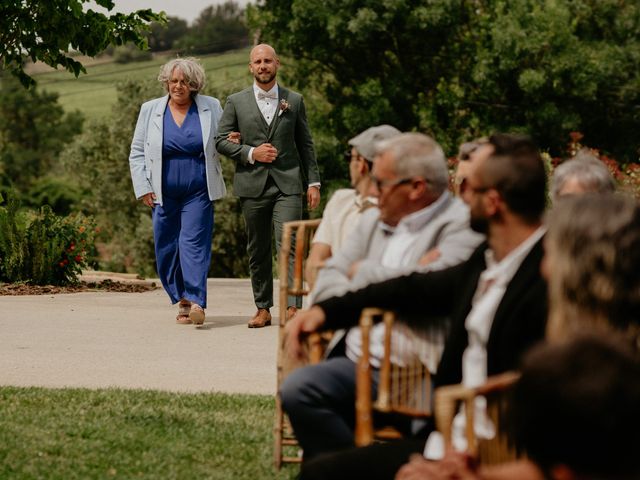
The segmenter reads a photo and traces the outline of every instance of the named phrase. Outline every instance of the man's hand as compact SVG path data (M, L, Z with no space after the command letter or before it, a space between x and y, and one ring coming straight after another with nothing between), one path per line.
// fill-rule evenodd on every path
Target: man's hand
M302 339L311 333L315 332L318 328L324 324L326 316L323 310L319 306L314 306L307 310L298 311L296 315L285 324L285 351L289 357L296 360L300 360L304 358L304 352L301 343Z
M411 456L409 462L401 467L395 476L395 480L478 480L481 478L478 474L473 461L466 453L456 452L451 450L446 453L444 458L439 461L430 461L426 459L421 455L415 454Z
M140 201L145 205L149 207L154 208L154 202L156 199L156 195L152 192L151 192L144 195L140 198Z
M232 143L236 144L240 144L241 142L241 136L240 132L237 132L233 131L235 132L230 132L227 137L227 140Z
M309 209L312 210L318 206L320 202L320 188L317 186L310 186L307 190L307 204ZM255 156L255 150L254 153Z
M438 247L434 247L434 248L426 252L418 261L418 265L423 266L425 266L433 262L438 259L441 255L441 253Z
M272 163L277 157L278 152L276 148L270 144L266 143L256 147L255 147L252 153L252 156L255 161L263 163Z
M347 273L348 278L351 280L355 277L359 269L361 262L360 260L353 262L349 267Z

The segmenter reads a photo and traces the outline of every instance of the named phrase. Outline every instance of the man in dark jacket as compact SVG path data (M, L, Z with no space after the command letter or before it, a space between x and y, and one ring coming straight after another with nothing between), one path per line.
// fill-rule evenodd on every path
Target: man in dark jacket
M288 349L292 356L300 353L300 340L308 333L323 329L342 328L356 323L363 307L387 308L411 316L422 313L425 323L432 316L450 315L452 326L435 380L436 386L463 382L470 386L482 384L488 376L517 368L521 355L544 335L547 311L546 284L540 275L539 267L543 254L541 217L545 207L546 176L542 159L532 142L526 137L499 134L493 136L474 153L464 196L470 208L472 229L487 234L488 241L477 249L469 260L455 267L436 272L418 273L371 285L358 291L320 302L307 311L302 312L287 325ZM424 450L423 442L402 442L394 444L379 444L363 449L351 450L318 458L303 465L302 478L391 478L412 452ZM440 451L436 435L430 435L435 439L425 452L432 458L438 458ZM323 423L320 411L316 424L321 431Z

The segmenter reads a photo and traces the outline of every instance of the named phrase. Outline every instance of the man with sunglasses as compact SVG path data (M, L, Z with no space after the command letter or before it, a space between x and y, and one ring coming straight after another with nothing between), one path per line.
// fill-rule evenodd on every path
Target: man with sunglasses
M371 194L371 181L370 177L373 159L375 155L375 144L379 142L400 134L399 130L390 125L379 125L367 129L348 141L350 148L344 154L349 166L351 189L340 189L334 192L324 209L322 220L314 237L311 249L305 265L305 276L310 285L313 285L318 271L332 254L341 247L348 235L356 226L360 217L367 209L376 206L377 200Z
M465 261L485 237L470 230L468 206L448 192L448 172L443 150L431 137L417 133L404 133L378 144L371 177L372 193L378 200L378 209L371 209L362 215L357 226L320 272L312 294L315 302L383 280L416 271L444 268ZM307 459L319 454L353 445L355 385L355 364L362 351L360 328L354 327L346 335L338 333L333 338L344 338L344 342L333 341L330 358L319 364L294 371L285 381L280 392L283 404ZM415 334L421 337L421 360L434 374L442 351L447 324L444 317L437 325ZM378 368L382 353L383 329L377 325L371 335L371 365ZM409 334L401 324L394 330L392 351L399 356L405 353L398 347ZM317 429L318 418L322 418L323 428ZM431 251L428 263L422 258Z

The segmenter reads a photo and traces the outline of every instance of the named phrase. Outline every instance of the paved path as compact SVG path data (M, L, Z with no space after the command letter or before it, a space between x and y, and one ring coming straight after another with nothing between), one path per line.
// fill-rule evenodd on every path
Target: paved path
M144 293L113 293L105 292L31 296L0 296L0 385L97 388L113 386L186 392L217 391L235 393L273 394L275 390L276 366L277 325L261 329L247 329L246 321L255 312L249 279L208 279L208 307L204 326L200 327L177 325L175 321L176 307L170 306L167 296L162 289ZM278 311L277 306L271 310L275 321Z

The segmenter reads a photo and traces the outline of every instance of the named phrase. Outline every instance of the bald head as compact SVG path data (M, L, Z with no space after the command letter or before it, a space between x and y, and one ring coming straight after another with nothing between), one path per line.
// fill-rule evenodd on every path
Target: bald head
M262 43L264 44L259 44L253 47L250 53L250 62L254 59L254 54L258 54L258 52L262 53L266 53L277 59L278 57L276 52L274 48L268 44Z

